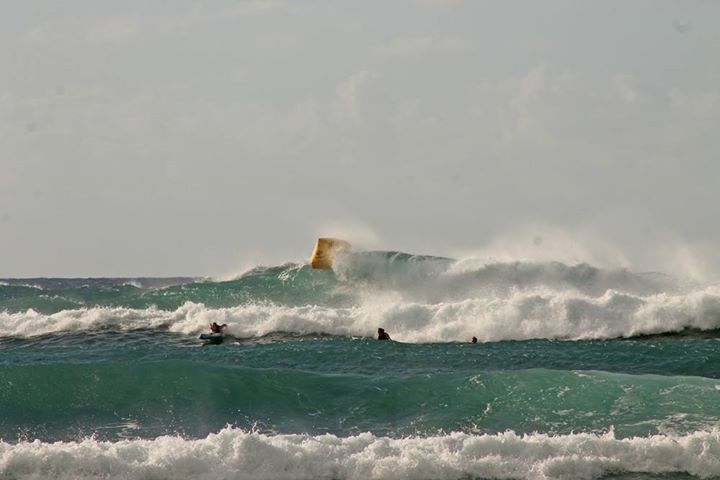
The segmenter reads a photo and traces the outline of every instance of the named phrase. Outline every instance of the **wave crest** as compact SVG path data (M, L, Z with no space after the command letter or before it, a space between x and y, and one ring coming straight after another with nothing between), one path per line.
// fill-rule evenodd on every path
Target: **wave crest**
M704 286L682 282L666 275L601 269L586 264L568 265L557 262L520 262L494 263L410 255L397 252L361 252L340 256L334 272L313 270L308 265L292 264L252 269L235 280L225 282L199 281L150 290L112 283L110 279L85 280L82 288L56 280L49 291L17 286L0 286L0 335L30 336L63 331L110 328L120 329L159 328L193 335L205 330L209 322L229 323L228 332L238 337L256 337L276 332L363 336L371 336L379 326L387 329L395 340L414 342L465 341L474 336L483 341L532 339L536 338L597 339L674 332L686 329L714 330L720 328L720 286Z
M240 338L260 337L277 332L350 336L372 336L379 326L385 327L395 340L410 342L467 341L472 335L483 341L538 339L603 339L676 332L687 329L710 330L720 329L720 290L713 286L687 294L670 295L665 293L643 297L611 290L598 298L570 291L560 292L544 289L515 292L506 297L471 298L453 302L425 303L399 301L395 298L379 295L353 307L335 308L317 305L293 306L251 303L229 308L209 308L202 304L188 302L174 310L103 307L67 310L52 314L44 314L31 310L18 313L0 312L0 336L32 336L67 331L102 329L130 330L156 328L195 336L205 330L210 322L228 323L227 333Z

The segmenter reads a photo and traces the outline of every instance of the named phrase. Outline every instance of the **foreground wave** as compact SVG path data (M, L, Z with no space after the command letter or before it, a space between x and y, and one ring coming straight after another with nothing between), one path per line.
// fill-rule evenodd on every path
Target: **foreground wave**
M192 360L123 361L73 364L62 363L6 366L0 371L0 405L4 406L0 424L0 439L23 438L65 439L74 432L75 438L93 434L103 439L137 437L146 438L177 432L198 438L229 424L268 432L348 435L364 431L395 437L448 430L481 433L495 433L510 429L522 433L537 431L557 433L600 432L614 424L617 434L626 436L708 429L716 425L720 413L718 380L696 377L661 375L632 375L593 371L563 371L542 369L428 373L393 365L380 366L373 374L339 373L315 373L289 368L250 368L223 358L221 363ZM344 357L330 355L317 344L316 355L337 366Z
M190 440L175 436L164 436L151 440L130 440L109 442L87 439L77 442L45 443L39 440L14 444L0 442L0 478L111 479L305 479L465 479L469 478L594 479L610 474L638 472L654 474L685 473L705 478L720 475L720 434L718 430L696 432L682 436L664 435L618 439L612 431L604 434L574 434L553 436L542 434L519 435L509 432L493 435L476 435L457 433L436 436L395 439L364 433L351 437L296 435L268 435L227 428L201 439Z

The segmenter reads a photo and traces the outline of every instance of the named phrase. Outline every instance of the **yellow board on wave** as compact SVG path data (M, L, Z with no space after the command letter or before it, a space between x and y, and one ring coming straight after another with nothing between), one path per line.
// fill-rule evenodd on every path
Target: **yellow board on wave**
M313 269L328 269L332 268L332 262L333 258L336 253L350 250L351 246L347 241L341 239L324 237L318 239L311 255L310 263Z

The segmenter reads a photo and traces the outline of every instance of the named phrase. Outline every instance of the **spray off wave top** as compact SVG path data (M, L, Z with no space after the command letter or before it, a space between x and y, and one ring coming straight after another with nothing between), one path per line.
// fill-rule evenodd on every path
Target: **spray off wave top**
M397 340L411 342L467 341L472 335L483 341L541 338L577 339L626 337L681 331L687 329L720 330L720 287L685 283L666 275L601 269L585 264L569 265L557 262L525 262L483 263L392 252L358 252L337 256L332 270L314 270L304 263L256 268L231 281L202 280L157 287L130 281L88 280L84 282L55 280L53 285L25 279L22 284L6 281L0 285L0 336L29 336L92 329L132 330L152 327L190 335L201 333L209 322L227 323L229 334L242 338L258 337L277 332L371 337L378 326L383 326Z

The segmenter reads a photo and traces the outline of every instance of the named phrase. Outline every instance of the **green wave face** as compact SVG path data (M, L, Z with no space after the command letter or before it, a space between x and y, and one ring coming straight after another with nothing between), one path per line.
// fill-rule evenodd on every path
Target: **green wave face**
M289 305L303 305L309 303L318 303L330 305L340 305L349 301L341 290L336 292L337 282L332 271L313 270L307 265L288 264L274 267L258 267L236 279L227 281L197 280L187 279L186 283L159 288L148 288L140 285L134 279L109 279L105 282L89 280L83 286L73 282L69 285L53 285L42 289L27 285L0 285L0 311L19 312L30 309L49 314L68 309L90 307L122 307L143 309L151 307L172 310L188 302L202 303L210 307L227 307L252 302L270 302ZM44 285L43 279L34 282Z
M644 435L668 431L681 433L714 426L720 415L720 381L698 377L600 372L589 370L519 369L484 370L474 367L432 369L441 352L429 349L420 365L394 365L389 351L374 344L362 349L346 369L326 367L342 363L342 339L309 341L305 354L313 352L314 359L306 358L304 367L281 352L296 348L283 342L262 347L277 360L270 365L253 353L254 345L194 349L190 355L166 350L140 360L130 360L139 350L131 346L113 361L44 363L40 358L30 364L5 364L0 372L1 437L7 439L26 438L63 439L95 435L101 438L134 437L152 438L161 434L181 433L197 438L229 425L269 432L349 435L369 431L377 435L398 436L455 431L495 433L510 429L520 433L536 431L563 434L573 432L602 432L612 427L619 436Z
M422 279L437 278L452 261L438 257L418 256L396 252L363 252L343 257L335 270L316 270L305 264L289 263L277 266L257 267L232 280L224 281L184 278L166 279L77 279L57 280L53 279L7 280L0 281L0 311L21 312L30 309L49 314L72 308L97 307L157 308L173 310L188 302L201 303L209 307L221 308L256 302L267 302L291 306L312 304L339 307L357 304L357 288L380 289L396 287Z
M610 289L634 295L645 295L676 292L679 287L672 278L656 274L635 274L624 270L616 271L603 270L585 264L567 265L556 262L535 263L531 262L494 263L471 266L447 258L379 251L351 253L337 258L333 270L314 270L306 264L289 263L277 266L257 267L232 280L226 281L202 280L188 278L160 279L59 279L0 280L0 311L21 312L30 309L49 314L68 309L90 307L111 307L175 309L189 301L216 308L266 302L289 306L318 305L333 307L347 307L379 294L395 293L407 301L434 303L509 294L516 290L540 288L562 291L572 290L591 296L600 296Z

